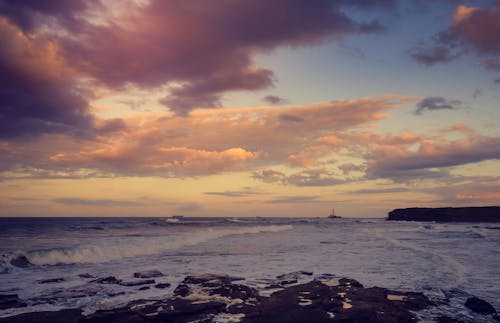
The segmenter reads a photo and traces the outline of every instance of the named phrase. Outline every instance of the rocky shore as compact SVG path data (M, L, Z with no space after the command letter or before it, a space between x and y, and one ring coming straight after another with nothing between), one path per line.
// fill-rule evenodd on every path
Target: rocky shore
M424 221L447 222L500 222L500 206L490 206L488 207L459 207L455 208L451 207L439 208L412 208L396 209L388 213L388 217L387 220L404 221Z
M314 275L310 272L301 271L278 276L274 281L259 289L246 286L243 278L209 274L187 276L173 291L170 296L161 299L135 300L120 308L101 310L85 316L81 309L66 309L58 311L26 313L0 319L1 323L28 322L46 323L51 322L94 322L238 322L417 322L421 311L427 311L427 317L431 312L436 322L460 322L454 318L439 314L435 309L448 300L444 299L437 302L420 293L395 291L379 287L365 287L357 281L349 278L339 278L331 274ZM481 314L486 320L499 320L496 311L487 301L475 297L467 300L463 310ZM0 305L4 308L26 306L30 302L19 299L17 295L0 295ZM141 279L141 284L128 284L125 286L139 286L152 287L155 283L152 277L158 277L162 273L152 271L134 276ZM124 284L121 280L111 277L91 279L88 284ZM70 297L71 293L67 293L66 297ZM305 278L310 279L302 283Z

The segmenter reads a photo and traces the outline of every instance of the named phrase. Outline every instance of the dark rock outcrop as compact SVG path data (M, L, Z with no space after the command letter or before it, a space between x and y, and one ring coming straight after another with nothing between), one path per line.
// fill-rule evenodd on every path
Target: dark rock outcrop
M113 276L110 276L106 277L100 278L90 281L91 283L108 284L121 284L122 280L117 278Z
M134 273L133 276L136 278L153 278L165 276L160 271L156 270L146 270L148 271L143 271Z
M4 295L0 295L0 310L8 309L10 308L25 307L28 305L25 303L20 299L19 298L17 294L2 294Z
M497 313L495 309L492 305L485 301L479 298L475 297L469 297L465 303L465 306L474 312L482 314L492 314Z
M172 285L169 283L159 283L155 285L155 288L160 289L164 289L169 287Z
M22 255L15 258L14 258L10 261L11 265L21 268L26 268L34 265L28 260L26 256Z
M425 221L448 222L500 222L500 207L496 206L492 206L488 207L464 207L454 208L450 207L442 208L414 208L396 209L388 213L388 217L387 220L406 221Z
M63 278L51 278L53 279L38 280L37 283L42 284L57 283L65 281L65 279Z
M123 281L119 283L120 285L125 286L140 286L144 285L155 284L155 280L151 279L145 279L141 280L124 282Z

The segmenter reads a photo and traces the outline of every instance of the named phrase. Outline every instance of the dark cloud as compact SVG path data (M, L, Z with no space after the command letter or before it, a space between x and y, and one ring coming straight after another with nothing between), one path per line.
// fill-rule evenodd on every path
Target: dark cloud
M450 62L454 57L448 47L440 45L440 46L429 47L419 46L412 48L409 52L410 57L415 61L420 64L428 66L431 66L438 63Z
M265 203L276 204L281 204L312 203L317 202L318 196L283 196L285 197L281 197L265 201Z
M500 78L496 78L498 79L495 79L494 83L499 84L500 84Z
M118 87L128 84L143 86L158 86L174 82L179 86L171 89L170 95L161 101L178 114L185 115L194 108L220 107L220 97L224 92L239 90L257 90L270 87L273 83L273 72L253 66L252 57L257 52L267 52L279 46L288 45L294 46L309 45L348 34L381 31L381 25L376 21L365 23L356 22L341 11L335 1L321 0L312 2L301 0L286 1L282 0L270 2L262 0L229 2L220 0L211 1L209 5L199 2L170 0L166 1L153 0L146 6L138 7L130 18L120 23L87 27L78 37L67 38L62 41L67 56L74 58L75 66L107 86Z
M488 54L500 54L500 33L497 32L500 30L500 7L496 6L485 8L475 8L463 6L459 6L455 14L454 22L448 31L452 36L463 42L468 46L481 53Z
M434 37L435 46L428 48L418 46L409 51L411 57L420 64L431 65L438 63L448 62L460 55L458 54L452 54L452 50L462 52L470 50L480 55L500 55L500 27L500 5L496 3L489 7L470 7L463 5L456 7L452 23L444 30L436 34ZM497 57L486 60L483 64L486 69L493 70L497 70Z
M423 113L427 110L427 111L442 110L450 110L457 109L462 103L458 100L448 100L442 97L426 97L417 103L417 108L415 114L419 115Z
M2 72L0 76L0 137L34 136L43 133L76 133L90 129L93 121L87 110L87 102L84 96L72 80L62 59L58 54L53 43L41 36L33 37L25 34L15 26L0 17L0 68Z
M26 31L30 31L42 24L50 24L56 22L63 26L73 30L80 26L83 22L80 18L83 12L100 4L100 0L73 0L69 1L61 0L0 0L0 15L7 17L13 23L17 25L22 29Z
M268 103L271 104L281 104L286 103L289 101L285 99L277 96L272 95L268 95L263 98L263 101Z
M142 206L145 204L140 202L132 201L115 200L107 199L95 199L73 198L57 198L52 200L53 201L60 204L72 205L91 206L113 207L128 206Z

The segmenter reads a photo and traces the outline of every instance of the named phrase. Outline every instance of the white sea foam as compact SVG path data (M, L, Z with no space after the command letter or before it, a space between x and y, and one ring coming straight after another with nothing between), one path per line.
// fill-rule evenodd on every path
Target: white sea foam
M155 254L165 251L174 250L187 246L196 245L210 240L233 235L252 234L270 232L276 232L293 229L292 225L271 225L269 226L233 227L227 227L209 228L176 235L161 236L123 237L105 241L97 244L87 245L83 245L72 248L60 248L56 249L32 251L23 253L30 262L35 265L48 265L82 263L97 263L129 257L140 256Z

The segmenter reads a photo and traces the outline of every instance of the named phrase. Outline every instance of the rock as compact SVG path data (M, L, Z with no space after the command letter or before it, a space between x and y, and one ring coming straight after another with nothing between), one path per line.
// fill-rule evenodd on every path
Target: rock
M229 283L233 281L244 280L244 278L237 277L225 275L207 274L204 274L200 275L191 275L186 277L183 282L187 284L201 284L206 283L211 281L217 283L219 282L224 283Z
M485 301L479 298L475 297L471 297L469 298L468 298L464 305L468 308L474 312L482 314L492 314L497 313L495 309L492 305Z
M450 207L442 208L416 208L396 209L388 213L388 217L387 220L410 221L425 221L448 222L500 222L500 207L496 206L489 207L466 207L454 208Z
M28 260L26 256L22 255L23 256L19 256L10 260L11 265L21 268L26 268L34 265Z
M152 278L165 276L160 271L156 270L146 270L148 271L143 271L134 273L133 276L136 278Z
M448 316L444 315L437 317L435 321L437 323L459 323L461 322L457 320Z
M78 276L82 278L94 278L96 277L88 273L83 273L85 274L79 274Z
M160 289L164 289L169 287L172 285L169 283L159 283L155 285L155 288Z
M286 274L275 277L279 280L279 284L282 285L287 285L294 284L298 282L298 276L293 273L288 273L290 274Z
M36 282L40 284L57 283L62 282L66 280L63 278L54 278L52 279L39 280Z
M0 322L17 323L55 323L53 322L62 323L73 323L78 321L78 319L84 317L80 314L83 312L79 309L65 309L58 311L50 311L36 312L26 313L11 317L4 318L0 318Z
M0 293L0 310L1 310L12 308L25 307L28 305L25 303L20 299L19 298L17 294L5 294L1 295Z
M195 275L186 277L175 290L171 298L156 300L135 300L120 308L99 311L85 317L77 310L33 313L0 319L0 323L5 322L67 322L90 323L119 322L206 322L222 321L261 322L413 322L417 319L412 311L419 311L434 304L421 293L405 293L377 287L365 288L357 281L350 279L339 279L337 284L330 285L318 280L283 288L267 297L260 296L255 288L235 283L238 278L221 275ZM144 285L141 289L150 288ZM107 277L107 281L113 281Z
M155 282L155 280L151 279L148 279L144 280L133 281L125 282L121 282L118 284L125 286L139 286L143 285L154 284Z
M93 283L106 284L121 284L122 280L115 278L117 277L111 276L107 276L109 277L99 278L91 281L89 281Z

